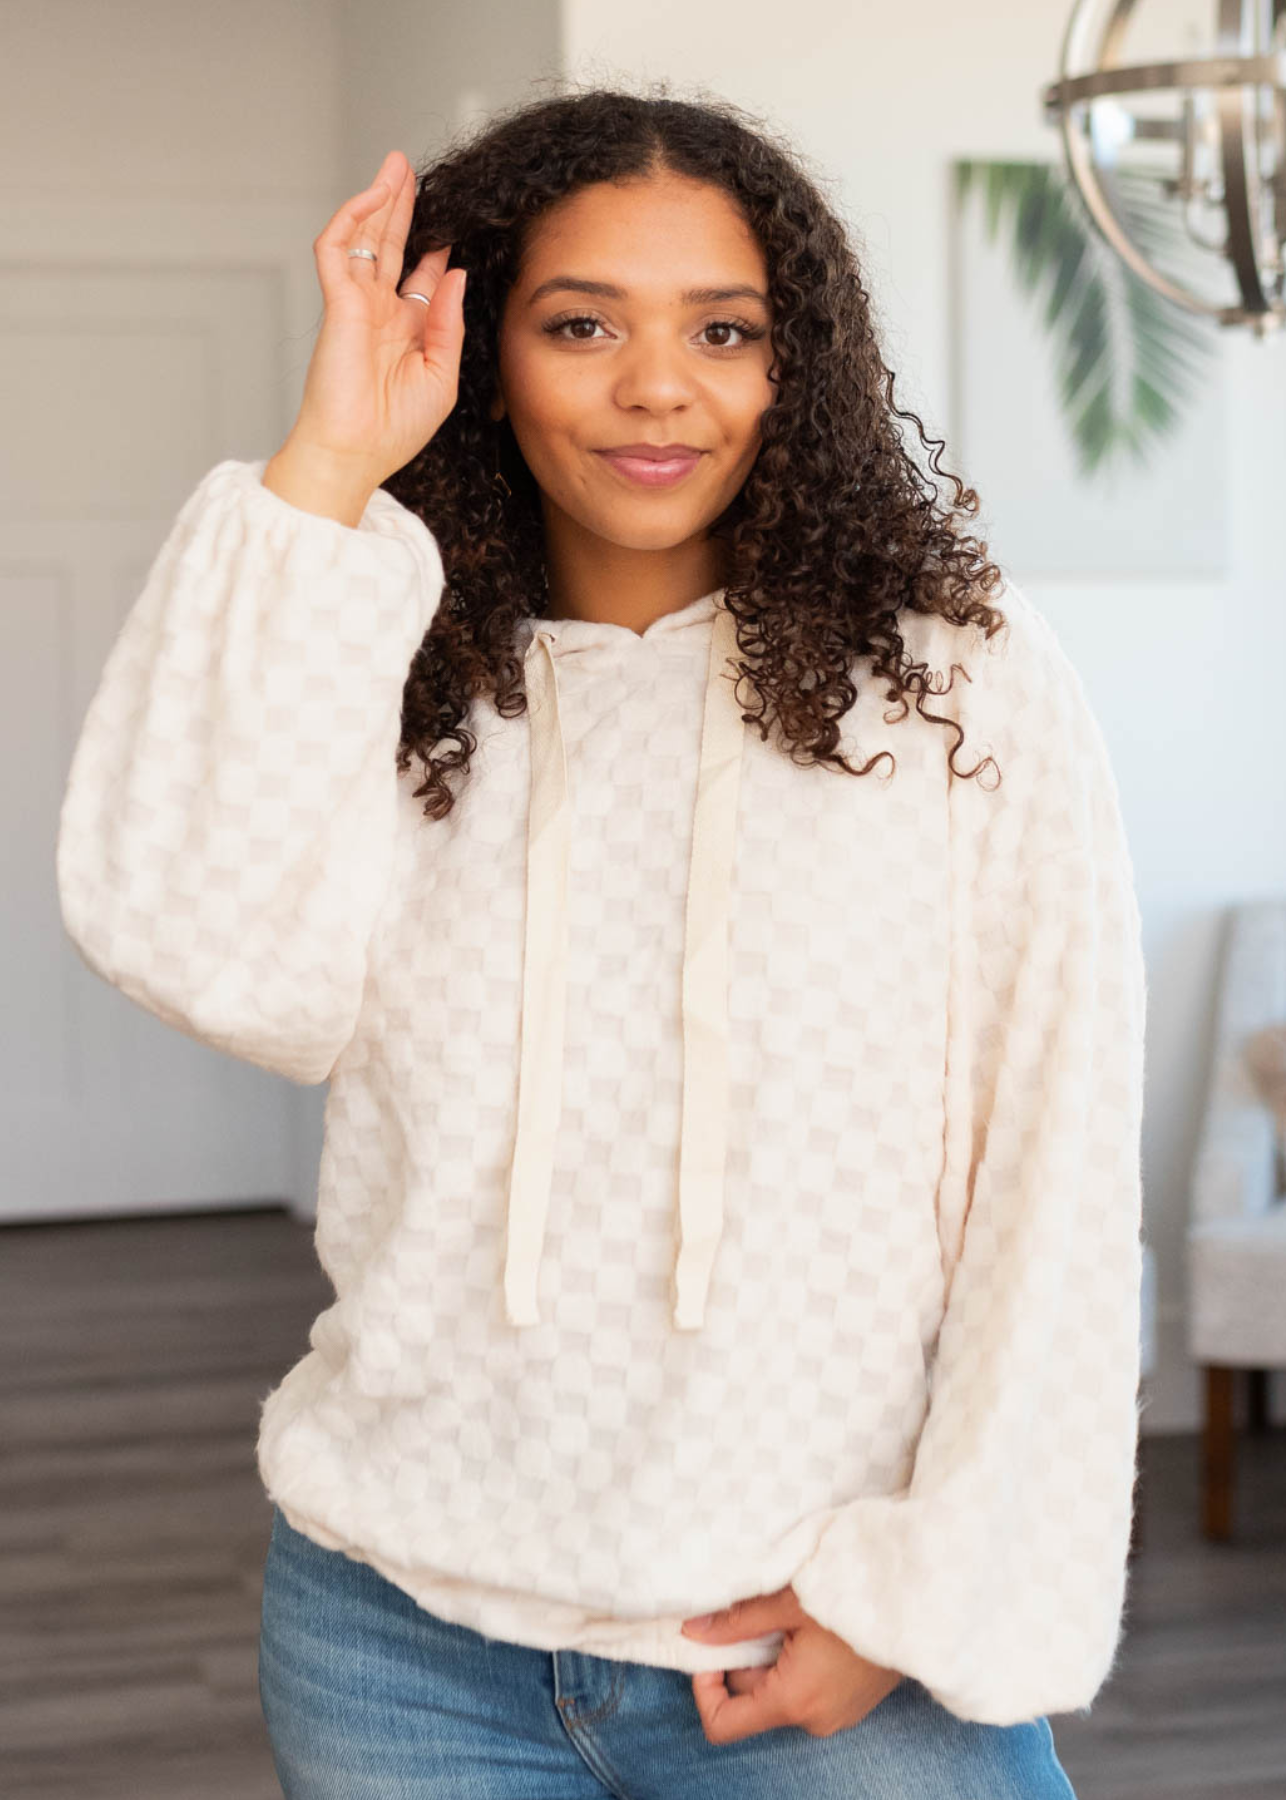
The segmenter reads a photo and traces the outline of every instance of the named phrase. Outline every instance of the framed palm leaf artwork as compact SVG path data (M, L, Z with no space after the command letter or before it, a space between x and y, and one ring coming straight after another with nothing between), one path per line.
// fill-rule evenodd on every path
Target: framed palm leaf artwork
M962 475L979 490L983 518L1014 572L1027 577L1160 575L1210 579L1226 572L1228 497L1227 365L1231 354L1253 354L1259 346L1227 341L1233 335L1165 298L1131 272L1097 232L1060 163L962 160L951 163L951 429ZM1118 169L1111 198L1132 236L1158 268L1181 275L1187 243L1162 211L1149 203L1149 183Z

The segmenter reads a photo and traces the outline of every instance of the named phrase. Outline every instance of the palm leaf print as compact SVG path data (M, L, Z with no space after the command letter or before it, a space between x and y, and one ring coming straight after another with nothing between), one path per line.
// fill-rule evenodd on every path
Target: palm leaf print
M954 165L956 206L963 207L971 194L980 194L988 242L1007 229L1010 267L1020 290L1039 308L1039 323L1053 349L1058 396L1082 477L1106 476L1123 456L1143 465L1156 444L1174 429L1206 370L1213 348L1213 332L1197 314L1190 314L1139 278L1102 238L1061 167L1037 162L958 160ZM1101 177L1111 203L1127 232L1155 267L1177 279L1187 245L1179 220L1151 202L1156 183L1119 169Z

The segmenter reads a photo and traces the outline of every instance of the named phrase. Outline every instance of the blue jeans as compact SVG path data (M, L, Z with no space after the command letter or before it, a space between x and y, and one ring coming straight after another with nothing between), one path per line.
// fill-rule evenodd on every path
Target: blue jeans
M495 1639L437 1617L368 1565L301 1535L275 1507L264 1573L258 1672L260 1697L277 1773L288 1800L670 1800L977 1800L1075 1800L1046 1719L1005 1727L962 1721L907 1677L855 1726L819 1738L796 1726L772 1729L726 1745L712 1745L703 1732L688 1673L573 1651L550 1652Z

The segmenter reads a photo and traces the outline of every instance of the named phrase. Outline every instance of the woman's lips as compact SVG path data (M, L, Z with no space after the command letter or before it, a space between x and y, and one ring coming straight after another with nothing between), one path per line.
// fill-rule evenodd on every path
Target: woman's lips
M597 451L603 461L627 478L643 486L669 486L682 479L695 467L703 452L694 452L666 458L662 460L607 451Z

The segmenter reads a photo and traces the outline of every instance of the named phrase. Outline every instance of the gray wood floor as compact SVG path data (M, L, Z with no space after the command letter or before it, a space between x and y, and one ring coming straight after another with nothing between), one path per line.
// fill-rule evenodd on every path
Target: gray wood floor
M0 1794L14 1800L279 1800L257 1693L258 1607L270 1512L253 1463L258 1403L307 1346L307 1326L332 1293L314 1258L310 1227L271 1210L4 1228L0 1238ZM1197 1531L1198 1443L1192 1436L1144 1438L1141 1542L1132 1577L1123 1663L1089 1715L1053 1718L1058 1751L1081 1800L1286 1800L1286 1430L1240 1440L1235 1542L1207 1545Z

